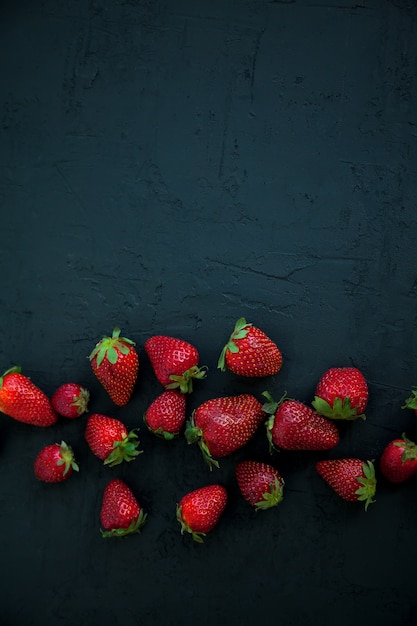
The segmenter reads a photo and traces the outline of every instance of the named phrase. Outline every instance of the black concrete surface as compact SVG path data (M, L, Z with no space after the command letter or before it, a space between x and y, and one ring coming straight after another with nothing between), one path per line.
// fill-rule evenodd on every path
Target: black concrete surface
M314 461L327 456L357 455L377 460L387 442L403 432L417 440L416 416L400 407L417 381L416 164L417 4L412 0L382 1L140 0L17 1L2 4L0 24L1 287L1 371L17 363L50 396L63 381L81 382L91 390L90 410L120 418L131 428L138 426L143 454L132 463L109 469L91 454L84 440L85 417L40 430L3 416L0 422L0 524L2 541L1 626L74 625L252 625L266 622L289 626L409 625L417 623L415 564L417 557L417 481L393 487L378 474L377 501L368 508L340 500L315 473ZM270 457L264 431L210 473L196 446L188 446L184 438L165 443L147 432L141 416L160 390L142 346L151 334L169 334L194 342L209 372L188 400L187 414L208 398L248 391L260 398L264 390L311 402L318 379L329 366L354 364L364 372L371 390L366 421L341 425L341 444L331 453L280 453ZM284 356L282 371L270 380L245 381L216 369L218 355L240 315L262 328L279 344ZM93 375L87 357L95 343L117 325L138 345L141 371L132 401L121 409L112 404ZM181 535L174 508L184 492L214 481L222 483L229 491L229 504L216 530L200 545ZM149 515L142 534L119 540L100 537L99 512L104 485L116 475L129 483ZM285 477L285 498L277 508L255 514L239 494L234 476L236 462L247 457L273 461ZM73 446L81 471L59 486L36 482L31 468L41 446L63 439Z

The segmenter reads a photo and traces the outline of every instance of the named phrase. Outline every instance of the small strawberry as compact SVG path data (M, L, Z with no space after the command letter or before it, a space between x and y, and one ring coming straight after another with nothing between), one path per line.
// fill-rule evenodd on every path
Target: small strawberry
M417 387L413 387L411 394L411 395L406 399L405 404L401 407L404 408L415 410L414 411L417 416Z
M218 484L211 485L199 488L184 495L177 506L176 513L177 520L181 526L181 533L187 532L191 533L192 538L197 542L202 543L205 536L209 532L216 526L225 508L228 498L226 489L222 486Z
M149 430L159 436L169 440L179 435L182 428L185 423L186 399L184 394L174 389L164 390L151 404L144 415L144 420Z
M13 418L18 421L28 424L43 427L49 426L56 423L58 418L47 395L39 388L27 377L21 373L21 368L16 366L7 370L0 378L0 411Z
M319 414L332 419L353 420L360 418L365 419L364 411L367 405L369 393L367 383L362 373L356 367L335 367L327 370L320 379L316 388L314 401L311 403Z
M161 384L167 389L178 389L182 393L191 393L193 390L193 379L203 379L206 375L206 367L198 368L199 354L196 348L191 344L181 339L160 335L156 335L151 337L145 342L144 346L156 377Z
M131 397L137 379L139 367L138 355L135 349L135 345L133 341L124 337L120 337L120 329L116 327L113 331L112 337L104 336L96 345L89 357L93 371L97 378L103 386L115 404L119 406L123 406L127 404Z
M350 458L323 460L316 463L316 469L318 473L340 497L347 501L360 501L365 503L365 510L367 510L369 504L373 503L376 489L376 482L374 464L370 461L364 461L360 459L348 457Z
M100 515L101 524L104 530L100 530L103 537L121 537L130 534L140 532L146 520L147 516L141 507L132 491L125 482L119 479L112 479L106 486L104 490Z
M283 360L281 352L275 343L260 329L250 323L247 323L245 318L240 318L236 323L228 342L224 347L220 355L218 362L218 368L225 372L226 367L235 374L246 377L263 377L277 374L281 368Z
M235 471L237 482L240 490L244 498L257 510L264 510L274 506L281 502L283 498L283 490L284 482L277 469L270 465L262 462L247 460L237 464Z
M383 452L380 458L380 468L381 472L387 480L393 483L400 483L406 481L412 476L417 473L417 445L403 434L401 438L397 438L388 443Z
M213 465L219 467L218 462L212 457L225 457L245 445L254 434L264 419L265 415L262 409L262 405L252 394L239 394L241 395L223 397L211 399L200 405L194 412L187 425L185 435L189 444L197 442L202 452L204 460L208 463L211 470Z
M271 452L274 447L289 450L303 450L308 451L327 450L335 447L339 442L339 433L335 424L328 419L320 415L310 407L297 400L289 399L284 395L278 402L274 402L271 396L267 391L262 394L267 398L268 402L263 405L264 412L270 415L266 423L267 435Z
M120 420L104 415L95 413L90 415L86 423L85 438L92 452L99 458L104 461L104 464L112 467L126 461L128 462L134 460L142 451L137 449L139 441L134 431L129 432L124 424Z
M76 383L64 383L56 390L51 399L51 403L55 411L60 415L71 419L78 417L86 412L88 408L89 396L89 391L84 387Z
M70 446L61 440L61 444L57 443L45 446L39 453L35 459L34 464L34 473L36 478L41 481L49 483L56 483L61 482L69 478L74 471L79 471L79 468L75 460L73 452Z

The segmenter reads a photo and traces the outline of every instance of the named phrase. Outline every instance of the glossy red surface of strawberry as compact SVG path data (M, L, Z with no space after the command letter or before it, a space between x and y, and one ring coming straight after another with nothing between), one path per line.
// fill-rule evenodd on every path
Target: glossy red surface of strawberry
M255 509L260 510L266 509L277 505L283 498L283 490L284 482L282 477L276 468L271 465L261 462L250 460L246 460L237 464L235 471L237 482L242 495Z
M229 341L223 349L218 362L218 368L223 371L227 368L232 372L238 375L248 377L263 377L273 375L279 372L283 363L282 355L278 347L261 329L246 322L246 318L240 318L236 323L234 330L229 339Z
M113 332L112 337L103 337L96 345L89 357L93 371L97 378L106 390L113 402L119 406L123 406L127 404L131 397L137 379L139 368L139 361L134 342L129 339L124 337L120 337L120 329L116 327Z
M88 408L89 396L89 391L84 387L76 383L65 383L56 390L51 399L51 403L54 409L59 415L72 419L80 416L86 412Z
M181 533L190 532L194 540L201 543L204 536L216 526L226 506L228 497L226 489L222 485L215 484L199 488L187 494L182 498L177 506L177 519L181 526Z
M386 479L393 483L400 483L407 480L417 473L417 445L403 434L401 438L397 438L388 443L383 452L380 458L380 468L381 472Z
M185 435L189 443L198 443L205 458L211 469L212 465L218 466L218 462L212 457L224 457L239 449L249 441L265 418L261 403L252 394L240 394L240 395L215 398L205 402L196 409L187 425Z
M179 434L185 423L186 415L186 396L177 390L166 390L154 400L149 407L144 417L145 422L148 428L157 435L167 439L171 439Z
M139 441L134 431L128 432L127 428L120 420L104 415L95 413L90 415L86 423L85 438L92 452L106 464L112 466L120 464L123 461L132 461L142 452L137 449Z
M58 417L52 406L49 397L27 377L21 373L21 367L15 366L6 371L0 378L0 411L18 421L35 426L46 427L57 423Z
M143 510L134 494L125 482L119 479L113 479L107 485L104 490L100 515L101 524L103 528L102 533L102 537L123 536L139 532L146 520L147 515Z
M353 502L360 501L365 503L365 509L373 502L376 489L376 481L374 467L372 461L365 461L352 457L351 458L333 459L320 461L316 463L316 469L318 473L340 497L347 501Z
M67 479L72 475L73 471L78 471L79 469L74 457L72 449L62 440L61 444L55 443L44 447L38 454L34 462L34 473L36 478L41 481L49 483L56 483L61 482Z
M338 367L328 369L322 376L317 385L313 405L317 412L332 419L345 419L352 420L360 417L364 418L364 412L367 405L369 394L367 383L362 373L356 367Z
M168 389L178 389L183 393L189 393L193 391L193 379L203 379L206 375L205 368L198 368L199 354L196 348L190 343L178 338L160 335L156 335L151 337L145 342L144 346L156 377L163 386Z

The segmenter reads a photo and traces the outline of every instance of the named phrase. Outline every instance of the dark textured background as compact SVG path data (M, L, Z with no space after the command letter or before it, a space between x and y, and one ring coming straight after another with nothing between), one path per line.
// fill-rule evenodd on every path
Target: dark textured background
M416 167L416 125L417 6L414 0L379 1L169 0L17 0L2 4L0 24L1 126L0 130L1 266L2 274L0 359L3 370L16 364L50 395L64 381L83 382L91 391L90 409L121 418L129 428L139 426L143 453L134 463L110 470L89 452L83 437L85 417L40 430L3 417L0 423L0 523L2 542L1 626L92 625L256 624L272 617L282 626L408 625L417 623L416 563L417 481L391 487L379 475L377 501L367 510L339 499L315 473L314 461L327 455L311 453L269 455L263 428L249 445L222 462L219 470L210 473L198 450L181 439L166 444L145 431L141 415L160 391L142 347L151 334L177 335L194 343L210 373L188 400L188 414L207 398L241 392L287 394L309 403L320 375L331 365L359 366L369 381L370 397L366 422L345 424L336 454L378 458L387 442L403 432L417 439L416 417L400 407L417 380ZM284 368L271 380L245 382L215 369L219 352L240 315L262 328L278 343L284 355ZM124 408L115 408L92 375L87 357L95 343L116 325L137 344L142 368L133 400ZM217 480L229 489L229 504L218 527L200 546L180 534L174 505L186 491ZM142 533L122 540L102 540L98 518L103 487L114 475L124 478L150 515ZM245 457L274 461L286 480L284 502L274 510L255 514L237 492L234 464ZM61 486L36 483L31 466L39 448L63 437L74 447L81 471Z

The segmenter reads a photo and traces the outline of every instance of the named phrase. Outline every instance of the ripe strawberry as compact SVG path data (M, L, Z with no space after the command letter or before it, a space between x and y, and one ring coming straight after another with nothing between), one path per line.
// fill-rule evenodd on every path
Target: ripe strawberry
M362 461L360 458L348 458L323 460L316 463L316 469L318 473L330 486L339 496L348 501L361 501L365 503L365 511L368 507L373 502L376 489L376 482L374 464L370 461Z
M135 345L133 341L124 337L120 337L120 329L116 327L113 331L112 337L104 336L97 344L89 356L94 374L103 386L115 404L119 406L125 406L131 397L137 379L139 367L138 355L134 347Z
M284 482L277 469L271 465L261 462L247 460L237 464L235 472L239 488L244 498L257 510L264 510L277 505L283 498L283 490Z
M52 425L56 423L58 418L47 395L39 388L27 377L21 374L21 368L16 366L7 370L0 378L0 411L20 422L32 425L44 427Z
M228 342L224 347L220 355L218 362L218 368L225 372L226 367L235 374L247 377L263 377L273 375L279 372L283 361L281 352L277 346L263 331L249 323L247 323L245 318L241 318L236 322L234 330L230 337Z
M406 408L414 410L414 411L417 416L417 387L413 387L411 394L406 400L404 406L403 404L402 408Z
M319 381L316 388L314 401L311 403L318 413L332 419L354 420L360 417L365 420L364 412L368 401L368 388L367 383L363 375L357 368L351 367L335 367L327 370L323 375Z
M127 428L120 420L104 415L95 413L90 415L86 423L85 438L92 452L99 458L104 461L104 464L112 467L126 461L128 462L134 460L142 451L137 449L139 441L134 431L128 432Z
M327 450L335 447L339 442L339 433L335 424L298 400L288 399L284 395L278 402L274 402L271 396L267 391L262 394L267 398L268 402L263 405L263 410L270 415L266 423L267 435L271 451L274 447L289 450L303 450L308 451Z
M70 446L61 440L61 444L57 443L45 446L39 453L35 459L34 464L34 473L36 478L41 481L49 483L56 483L61 482L69 478L74 471L79 471L79 468L75 460L73 452Z
M169 440L178 436L185 422L186 400L185 395L174 389L171 389L163 391L151 404L145 413L144 420L149 430L159 436Z
M147 516L141 507L132 491L125 482L119 479L112 479L106 486L104 490L100 515L101 526L105 529L100 531L103 537L120 537L139 532L145 523Z
M145 342L144 346L156 377L161 384L167 389L178 389L182 393L191 393L193 390L193 379L203 379L206 375L206 367L198 368L199 354L196 348L191 344L183 340L172 337L160 335L156 335L151 337Z
M90 395L88 390L84 387L76 383L64 383L56 390L51 399L51 403L55 411L60 415L71 419L78 417L86 412L88 408L89 397Z
M177 520L181 526L181 535L185 532L191 533L192 538L197 542L202 543L205 536L209 532L216 526L225 508L228 498L226 489L222 486L218 484L211 485L199 488L184 495L177 506L176 513Z
M186 427L185 435L189 444L197 442L202 452L203 457L212 470L213 465L219 467L218 462L212 457L223 457L228 455L245 445L254 434L263 421L265 416L260 402L251 394L239 394L241 395L222 397L209 400L200 405L194 412Z
M380 469L385 478L392 483L400 483L405 481L417 473L417 445L403 434L401 438L397 438L388 443L383 452L380 459Z

